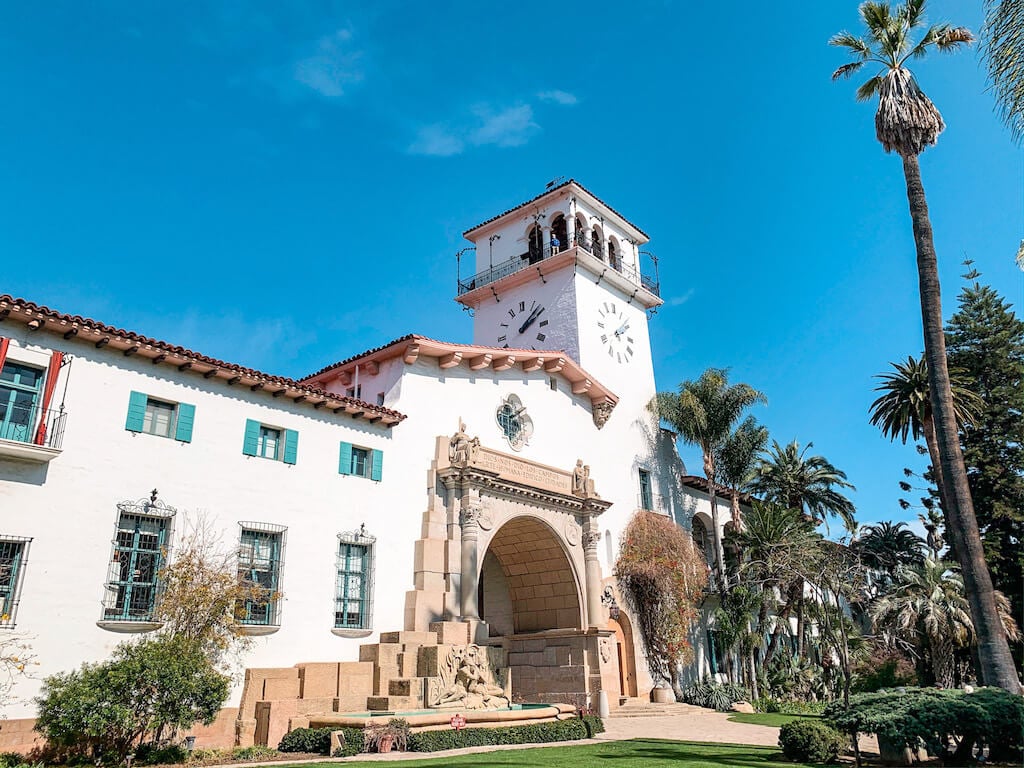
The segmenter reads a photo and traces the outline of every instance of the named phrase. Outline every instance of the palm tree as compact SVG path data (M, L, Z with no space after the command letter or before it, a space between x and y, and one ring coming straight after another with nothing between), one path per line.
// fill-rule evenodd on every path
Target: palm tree
M810 442L802 451L795 440L783 448L774 440L771 451L759 460L751 490L768 500L782 504L803 514L808 521L816 525L826 521L829 514L839 517L848 531L856 531L853 502L834 489L839 488L855 489L853 485L846 481L846 475L823 457L816 455L807 457L806 453L813 446ZM797 615L797 636L798 652L802 656L805 648L804 581L798 578L790 586L787 601L796 601ZM778 638L773 637L773 647Z
M816 524L821 524L830 514L839 518L850 532L857 530L854 516L855 508L851 501L834 489L841 488L856 489L846 479L846 474L838 469L822 456L805 456L814 443L809 443L802 450L796 440L783 447L775 440L772 449L759 459L750 489L767 500L782 504L799 511Z
M798 509L776 503L755 501L744 520L744 528L733 535L744 556L740 570L741 582L759 584L764 594L758 618L758 633L761 637L768 628L770 606L776 609L773 634L765 654L765 663L772 658L794 607L802 595L804 574L813 568L822 555L822 537L814 529L811 523ZM780 608L774 597L776 588L781 589L786 585L785 598Z
M650 405L660 418L670 424L678 435L688 444L699 446L702 452L704 472L708 481L717 569L720 581L725 572L717 503L717 469L715 461L715 451L720 449L745 410L758 403L767 402L763 393L743 383L732 385L728 384L727 369L709 368L696 380L687 380L680 385L678 393L666 392L657 394Z
M869 612L876 626L918 646L923 663L939 685L949 687L955 685L954 650L970 647L974 630L963 581L955 564L928 558L920 565L899 568L893 589L875 601ZM1002 593L996 592L996 601L1001 633L1013 640L1019 639L1019 631L1012 618L1009 602Z
M831 39L830 44L846 48L856 59L833 72L833 80L850 76L868 63L880 65L881 69L857 90L857 99L866 100L879 95L879 107L875 117L876 135L886 152L896 151L902 159L916 248L925 348L930 380L930 394L949 520L948 532L960 563L977 633L983 683L1016 692L1021 690L1005 634L1001 629L992 583L985 559L959 441L946 355L936 254L918 157L927 146L934 145L945 126L938 109L924 94L906 64L909 59L925 57L931 48L950 52L974 40L968 29L944 24L928 27L916 42L913 34L924 26L925 0L907 0L893 9L888 2L863 2L859 13L868 30L868 40L844 31Z
M1020 141L1024 136L1024 0L986 0L986 20L982 31L983 47L988 63L988 72L1000 111L1014 138ZM1024 268L1024 258L1021 263Z
M753 479L758 456L764 451L768 440L768 429L758 423L754 417L748 416L715 452L715 462L721 482L728 490L730 496L733 527L738 531L742 526L740 503L741 495Z
M898 437L904 445L910 435L915 441L924 437L932 464L932 471L944 511L947 506L943 492L943 478L931 402L927 363L924 357L916 358L908 356L906 363L890 363L896 372L877 375L884 382L874 389L883 393L870 406L871 424L879 426L884 436L894 440ZM959 428L973 420L983 405L981 399L967 388L961 377L952 372L950 379L956 421Z
M856 548L863 562L867 567L882 571L891 576L902 566L917 565L923 562L925 541L908 529L905 522L894 523L887 521L883 521L877 525L867 526L864 533L856 542Z

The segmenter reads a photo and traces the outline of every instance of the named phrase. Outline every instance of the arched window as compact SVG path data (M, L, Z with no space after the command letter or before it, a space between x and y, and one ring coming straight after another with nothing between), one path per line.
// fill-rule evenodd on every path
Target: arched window
M700 518L695 516L692 521L692 537L695 545L699 548L706 558L707 556L708 531L704 523Z
M557 250L564 250L570 247L567 230L566 221L564 215L558 214L552 222L552 251L556 253L556 248L554 240L557 239L558 243Z
M592 245L591 252L598 258L604 262L604 248L602 235L600 230L596 225L592 231Z
M608 244L608 261L611 266L618 271L621 271L621 261L620 254L617 242L614 237L609 237Z
M586 225L582 218L577 217L575 223L575 234L574 236L575 244L587 250L590 250L590 244L588 235Z
M529 263L533 264L543 259L543 233L541 227L535 224L531 228L528 235L528 242L529 246L528 255Z

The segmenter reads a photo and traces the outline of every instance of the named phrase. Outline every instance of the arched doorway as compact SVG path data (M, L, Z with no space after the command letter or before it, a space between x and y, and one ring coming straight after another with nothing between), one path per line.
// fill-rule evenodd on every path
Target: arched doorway
M488 623L491 637L554 630L577 630L582 628L581 591L580 583L558 537L545 523L531 517L517 517L504 524L493 536L482 561L479 583L478 602L481 618Z
M618 660L619 680L619 694L621 698L638 696L636 660L631 622L625 614L619 609L617 618L613 616L609 619L608 628L615 632L615 643Z

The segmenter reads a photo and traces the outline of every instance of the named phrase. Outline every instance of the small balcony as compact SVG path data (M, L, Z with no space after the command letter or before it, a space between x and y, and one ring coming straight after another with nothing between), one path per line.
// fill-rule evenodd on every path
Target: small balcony
M15 403L7 405L0 413L0 457L35 463L47 463L61 453L63 436L67 413L62 409L56 410L52 409L44 410L38 406L28 406Z
M646 291L656 297L660 297L660 286L657 274L657 262L654 261L655 275L644 274L631 266L623 264L620 255L613 253L610 259L605 246L600 243L594 243L590 237L580 234L565 246L554 249L550 247L540 248L532 248L527 252L507 260L465 279L458 277L458 297L496 282L521 271L532 267L575 248L609 266L633 285Z

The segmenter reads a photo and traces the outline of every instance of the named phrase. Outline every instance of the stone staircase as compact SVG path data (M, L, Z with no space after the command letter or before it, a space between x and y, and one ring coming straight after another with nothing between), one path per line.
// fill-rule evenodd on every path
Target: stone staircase
M623 705L611 711L609 718L644 718L674 716L684 716L707 712L708 710L687 704L677 703L670 703L658 704L639 699L628 699Z

